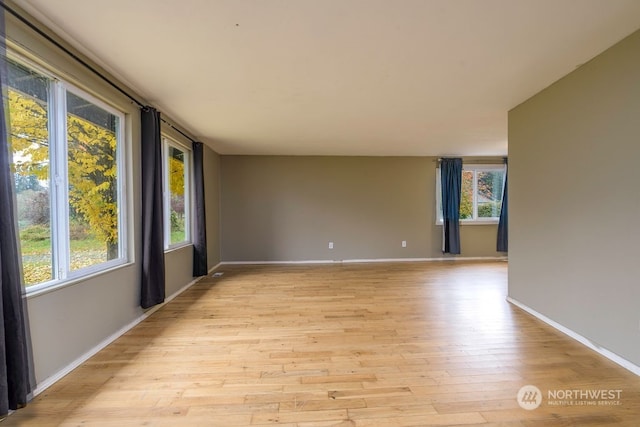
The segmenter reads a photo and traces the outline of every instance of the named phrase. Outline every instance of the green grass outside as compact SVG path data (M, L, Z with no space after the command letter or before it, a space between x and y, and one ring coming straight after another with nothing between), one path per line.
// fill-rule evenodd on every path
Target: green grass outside
M53 276L51 269L52 262L51 239L42 237L48 235L48 229L42 228L36 232L29 230L25 233L21 233L21 247L25 286L30 286L51 280ZM107 261L107 252L105 243L93 238L70 240L71 257L70 262L72 271ZM184 240L185 232L179 230L171 232L171 242L179 242Z
M184 230L179 230L177 231L172 231L171 234L171 238L170 242L173 243L177 243L181 242L185 240L185 234Z
M47 281L52 279L52 258L51 241L49 238L45 239L26 239L21 235L22 263L23 263L24 281L26 287ZM106 248L104 243L94 238L88 238L80 240L70 240L71 255L70 260L71 271L97 264L106 261L107 253Z

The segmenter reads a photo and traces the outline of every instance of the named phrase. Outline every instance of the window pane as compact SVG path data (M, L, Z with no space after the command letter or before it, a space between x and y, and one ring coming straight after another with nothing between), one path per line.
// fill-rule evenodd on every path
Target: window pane
M473 171L464 171L463 169L462 176L461 198L460 209L460 219L473 219L473 178L474 174Z
M71 271L119 258L118 189L118 173L116 153L119 117L72 93L67 92L67 135L68 151L67 155L69 211L69 239L70 257L69 262Z
M25 285L28 286L48 281L53 279L53 267L49 180L49 133L48 129L49 93L50 84L48 79L18 64L8 61L8 88L7 92L9 109L10 135L16 190L19 233L21 246Z
M169 175L170 205L169 209L170 217L170 244L174 244L183 242L187 240L186 226L185 221L185 207L186 203L185 190L185 153L179 149L172 146L168 146L169 164Z
M501 171L479 171L477 174L477 200L478 218L497 218L500 214L504 173Z

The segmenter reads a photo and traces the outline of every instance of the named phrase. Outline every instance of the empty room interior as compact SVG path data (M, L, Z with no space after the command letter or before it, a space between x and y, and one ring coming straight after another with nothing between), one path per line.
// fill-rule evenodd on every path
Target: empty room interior
M417 426L446 425L527 426L640 425L640 194L637 167L640 163L640 3L636 0L321 0L109 0L0 0L2 107L0 170L0 258L1 310L0 417L7 426Z

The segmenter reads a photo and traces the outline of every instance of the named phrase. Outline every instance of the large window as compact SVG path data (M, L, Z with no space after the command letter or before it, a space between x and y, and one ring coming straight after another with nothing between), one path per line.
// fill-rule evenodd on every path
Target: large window
M187 244L191 242L190 228L191 224L190 217L190 165L191 151L171 140L164 138L163 148L164 158L164 194L165 248L169 249Z
M503 165L464 165L462 173L460 216L461 223L495 223L499 221L503 193L505 169ZM440 182L440 169L436 170L436 187L437 223L442 223L441 193Z
M123 194L121 156L123 114L106 105L102 102L62 81L17 61L9 60L7 100L17 199L18 222L25 284L31 291L87 275L126 262L122 213Z

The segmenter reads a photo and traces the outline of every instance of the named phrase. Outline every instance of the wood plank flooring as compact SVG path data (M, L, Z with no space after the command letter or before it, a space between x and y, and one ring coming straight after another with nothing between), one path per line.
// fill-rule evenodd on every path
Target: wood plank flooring
M543 426L640 425L640 382L639 378L506 302L507 262L426 262L386 264L306 266L224 266L224 276L202 280L4 421L7 426L296 426L411 426L456 425ZM547 401L547 391L552 390L622 390L617 406L593 404L579 406ZM519 389L528 383L539 387L544 398L538 409L522 410L515 397Z

